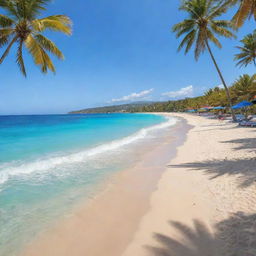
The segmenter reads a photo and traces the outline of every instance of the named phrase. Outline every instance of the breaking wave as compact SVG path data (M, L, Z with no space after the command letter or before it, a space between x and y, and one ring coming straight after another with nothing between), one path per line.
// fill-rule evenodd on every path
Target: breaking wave
M24 163L0 166L0 185L5 183L9 180L15 177L21 176L28 175L38 172L44 172L63 165L68 164L83 162L85 162L100 154L102 154L116 150L122 147L135 142L139 140L143 139L155 130L167 128L176 124L177 119L170 117L163 123L146 128L142 129L135 133L131 135L118 140L115 140L86 150L79 152L61 156L54 156L44 159L38 159L34 161Z

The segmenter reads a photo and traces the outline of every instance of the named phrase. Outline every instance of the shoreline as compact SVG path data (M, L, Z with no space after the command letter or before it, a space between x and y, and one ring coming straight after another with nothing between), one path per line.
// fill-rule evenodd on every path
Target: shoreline
M152 193L156 188L157 183L165 169L167 163L169 162L170 156L174 157L176 153L176 148L184 142L184 135L189 128L185 125L185 120L181 120L174 125L168 128L168 132L165 131L166 135L155 141L150 146L150 142L143 146L140 161L130 168L108 179L108 186L94 198L75 209L70 218L61 220L57 224L54 228L40 235L30 244L25 249L21 255L30 256L34 255L38 256L43 255L55 256L62 255L120 255L131 241L141 218L149 209L149 200ZM159 156L157 160L154 157Z
M256 182L255 159L256 142L253 128L242 128L233 123L194 115L178 114L167 114L185 120L190 128L186 133L182 133L180 127L176 126L177 133L185 136L184 141L174 147L176 152L151 150L144 160L144 166L139 164L119 175L107 192L92 202L89 208L82 208L72 216L73 221L63 223L50 233L45 234L44 238L40 238L37 243L33 243L23 255L28 256L54 255L93 256L103 255L108 256L161 256L165 255L186 256L216 256L221 255L225 256L256 255ZM165 165L158 160L163 156L165 152ZM160 144L167 147L174 144L166 142ZM150 176L152 181L144 178Z
M177 156L171 160L166 170L159 181L157 190L151 196L150 209L142 219L138 229L122 256L169 256L173 255L178 256L216 256L221 255L225 256L256 255L256 181L255 158L256 141L253 128L242 128L233 123L186 114L172 114L175 116L184 117L193 128L189 131L187 140L178 150Z

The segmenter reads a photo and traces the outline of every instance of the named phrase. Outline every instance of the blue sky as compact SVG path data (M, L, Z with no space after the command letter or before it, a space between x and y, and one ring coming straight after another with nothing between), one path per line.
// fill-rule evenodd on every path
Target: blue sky
M1 80L0 87L0 114L29 114L62 113L77 109L142 100L164 100L202 94L206 89L221 84L208 54L206 52L197 63L191 53L186 56L182 53L176 53L179 42L170 31L172 25L182 20L184 14L178 11L179 0L88 0L55 0L43 16L54 14L67 14L74 22L73 35L69 37L59 34L48 33L48 35L59 47L64 53L66 58L63 62L53 59L57 69L56 75L52 74L44 75L33 64L30 56L25 55L28 77L24 78L20 73L15 63L15 51L13 50L6 60L0 67ZM239 44L236 40L221 39L224 48L220 50L214 47L213 51L229 86L239 75L246 73L252 74L256 69L252 66L240 69L234 66L233 56L236 52L235 46ZM251 20L237 34L239 39L253 30L255 25Z

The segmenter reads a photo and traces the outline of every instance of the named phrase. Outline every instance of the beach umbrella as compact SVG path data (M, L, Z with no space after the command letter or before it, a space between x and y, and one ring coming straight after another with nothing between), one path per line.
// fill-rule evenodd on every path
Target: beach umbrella
M232 109L238 109L248 107L252 105L254 105L250 102L247 101L243 101L233 106Z
M210 106L204 106L202 107L201 108L201 109L208 110L210 110L214 108Z
M213 107L209 106L204 106L199 109L200 112L204 112L209 111L213 109Z
M217 110L221 110L225 109L225 107L217 106L219 107L215 107L212 109Z

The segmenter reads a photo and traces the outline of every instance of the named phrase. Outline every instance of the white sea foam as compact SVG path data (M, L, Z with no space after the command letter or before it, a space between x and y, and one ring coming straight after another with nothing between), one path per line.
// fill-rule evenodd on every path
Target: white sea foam
M100 154L113 151L119 149L119 148L138 141L139 140L143 139L155 130L167 128L174 125L178 120L174 118L167 118L167 121L157 125L142 129L136 133L132 135L125 137L121 139L112 141L93 148L76 153L73 153L68 155L51 157L46 159L40 159L35 161L14 166L7 166L0 168L0 185L5 183L13 177L20 176L29 175L38 172L44 172L62 165L75 163L84 162Z

